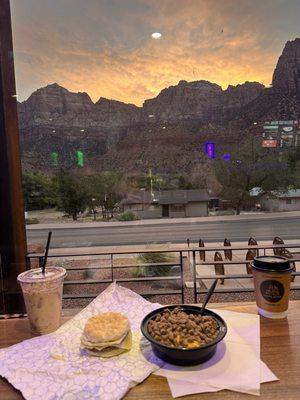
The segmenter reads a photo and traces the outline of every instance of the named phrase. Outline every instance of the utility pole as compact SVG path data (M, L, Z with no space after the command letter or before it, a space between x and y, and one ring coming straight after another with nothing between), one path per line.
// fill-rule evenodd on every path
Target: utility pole
M0 299L0 313L7 313L22 312L24 308L22 294L16 278L18 274L26 269L26 264L25 260L27 248L26 240L24 210L21 179L21 165L19 145L19 137L17 107L15 80L10 5L9 0L1 0L0 3L0 254L1 258L0 269L0 291L2 303Z
M153 190L153 188L152 173L151 168L149 168L149 172L150 184L150 193L151 203L154 197Z

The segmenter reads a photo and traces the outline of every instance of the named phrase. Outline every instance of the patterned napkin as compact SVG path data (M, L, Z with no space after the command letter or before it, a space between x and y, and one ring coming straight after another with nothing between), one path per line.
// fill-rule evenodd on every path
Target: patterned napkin
M130 388L141 382L150 374L163 364L153 357L150 346L141 347L145 341L141 341L140 324L145 315L161 305L149 302L130 290L113 283L84 309L72 319L59 328L56 332L24 341L8 348L0 350L0 375L6 378L15 388L19 389L27 400L91 400L95 399L108 400L117 400L123 397ZM98 312L115 311L126 315L130 321L133 338L133 343L131 351L110 359L103 360L99 358L88 356L85 351L80 349L80 337L87 319Z

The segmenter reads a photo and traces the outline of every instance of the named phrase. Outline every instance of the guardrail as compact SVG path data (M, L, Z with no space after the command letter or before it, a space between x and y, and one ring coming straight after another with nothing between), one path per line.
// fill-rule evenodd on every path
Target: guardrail
M262 251L264 256L266 254L266 250L271 250L275 252L282 249L300 249L300 244L284 244L286 243L275 245L241 245L235 246L227 245L223 246L205 247L202 241L199 241L200 246L196 251L194 246L189 247L189 251L191 251L192 257L194 301L194 303L198 303L198 295L205 294L207 293L207 289L199 289L197 283L209 278L212 280L217 278L221 280L236 279L245 279L253 278L253 275L249 273L241 274L233 274L217 273L214 275L205 275L198 273L197 268L200 269L204 266L211 266L216 268L221 267L229 267L235 265L245 265L245 269L250 263L252 259L238 259L234 260L226 258L226 253L228 257L228 252L235 251L253 251L259 256ZM231 293L254 292L254 287L248 288L223 288L217 287L214 292L217 293ZM206 261L206 256L202 256L210 252L223 252L225 258L220 260ZM288 260L292 263L300 262L300 253L291 253L294 257ZM300 285L293 285L292 290L300 290ZM292 272L292 277L300 276L300 272ZM200 261L196 263L196 256L198 252ZM205 259L201 261L201 257Z
M259 255L261 251L265 256L267 250L286 249L300 249L300 244L258 245L243 245L233 246L229 245L223 246L202 247L192 244L188 241L187 247L180 246L171 248L165 247L156 247L137 250L130 250L92 251L92 247L86 252L77 253L70 251L63 253L58 253L52 252L48 254L48 258L60 258L90 256L109 256L110 265L106 266L82 267L66 267L68 271L110 270L110 277L106 279L89 279L65 281L64 286L77 285L108 284L114 282L122 283L145 282L157 282L178 281L181 289L161 290L139 293L145 297L163 295L180 295L182 303L184 302L183 258L185 253L191 261L191 265L193 277L193 282L194 302L198 303L198 296L207 292L207 288L198 288L196 283L206 279L213 279L217 278L221 280L253 278L251 274L229 274L217 273L213 275L198 274L197 268L206 265L216 267L221 265L229 267L233 265L243 264L246 266L252 260L239 259L235 260L223 259L220 261L204 261L196 262L196 255L201 252L205 254L209 252L222 252L226 254L231 251L253 250ZM126 268L157 267L159 266L178 266L180 273L174 276L165 276L118 278L115 273L118 269ZM136 255L142 253L168 253L177 254L179 261L177 262L143 264L139 263L120 265L115 262L117 256ZM231 289L217 287L214 293L228 293L253 292L253 288L229 288ZM81 299L94 298L98 294L90 293L81 293L79 294L64 294L64 299ZM41 267L45 255L40 253L38 254L28 254L27 257L28 268L30 268L30 263L32 259L37 259ZM298 257L293 258L290 262L295 262L300 261L300 252ZM299 290L300 286L296 285L291 290ZM294 272L292 276L300 276L300 272Z
M183 250L164 249L159 249L144 249L139 252L135 251L90 252L86 252L79 254L69 252L61 254L62 253L53 253L48 254L48 259L55 258L62 258L71 257L73 258L85 256L109 256L110 261L108 266L84 267L66 267L66 271L78 271L101 270L106 270L110 271L110 277L107 279L93 279L71 280L65 280L64 286L79 285L108 284L114 282L121 283L154 282L161 282L174 281L179 282L180 289L160 290L152 290L148 292L144 292L138 293L144 297L163 295L169 296L174 295L179 295L181 298L181 302L184 303L183 261ZM116 277L116 271L119 269L137 268L137 269L145 267L150 268L163 267L166 266L179 267L179 275L138 277L120 278ZM115 262L117 256L128 255L138 255L142 253L171 253L177 255L178 261L170 262L139 263L120 265ZM64 294L63 299L82 299L95 298L98 294L90 293L81 293L77 294ZM27 267L30 268L31 260L37 259L41 268L44 257L45 256L41 254L27 254Z

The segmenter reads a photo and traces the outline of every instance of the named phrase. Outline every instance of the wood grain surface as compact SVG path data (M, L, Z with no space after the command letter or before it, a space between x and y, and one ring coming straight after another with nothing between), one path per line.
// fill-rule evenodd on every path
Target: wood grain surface
M300 301L294 301L290 303L288 318L281 320L272 320L260 317L261 337L261 358L271 369L280 380L279 382L266 383L261 386L261 400L300 400ZM129 400L166 400L172 398L166 379L161 377L152 375L144 381L144 382L130 390L125 398ZM27 319L18 319L0 320L0 347L6 347L31 337ZM252 396L224 390L216 393L200 394L184 397L184 399L195 400L195 399L206 400L232 400L243 399L248 400L255 398ZM221 308L241 312L252 313L256 313L256 306L252 303L232 303L222 304L211 304L209 308ZM0 378L0 400L19 400L24 397L6 381ZM67 316L63 318L65 322L71 316ZM241 368L242 366L242 354L241 356Z

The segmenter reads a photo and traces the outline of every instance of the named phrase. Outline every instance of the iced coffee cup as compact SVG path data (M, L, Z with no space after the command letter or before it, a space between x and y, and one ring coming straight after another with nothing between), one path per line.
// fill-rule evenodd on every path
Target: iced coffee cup
M46 334L54 331L59 327L61 322L62 302L63 281L67 271L63 268L54 266L54 267L47 267L44 274L40 268L26 271L20 274L17 279L21 285L28 317L30 324L31 332L38 335Z
M272 318L282 318L286 317L288 308L292 268L290 263L285 257L269 256L260 256L255 258L251 265L253 273L256 301L259 314L265 317Z

